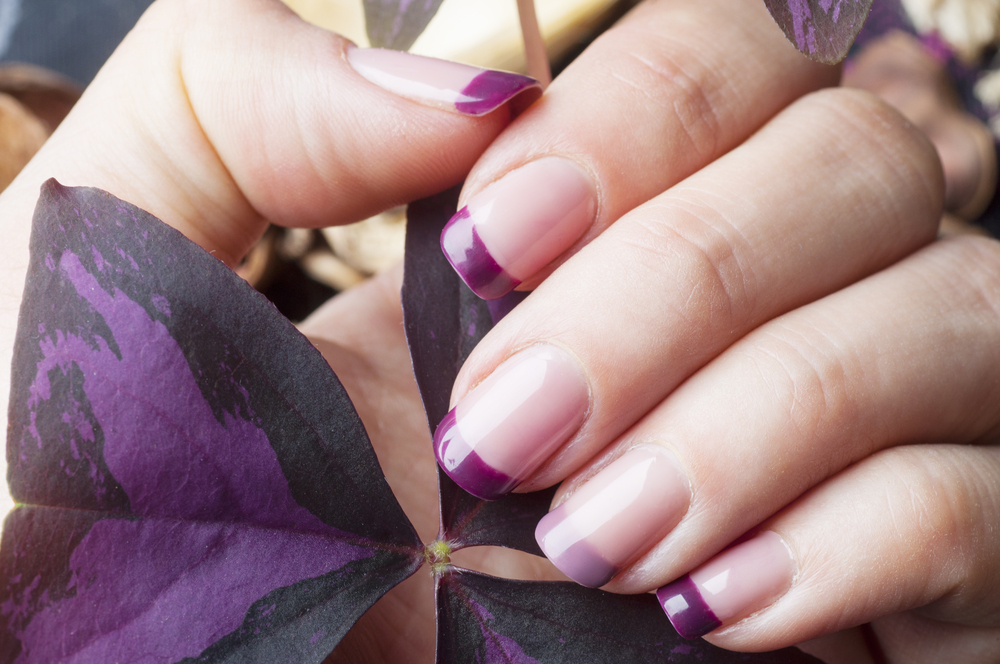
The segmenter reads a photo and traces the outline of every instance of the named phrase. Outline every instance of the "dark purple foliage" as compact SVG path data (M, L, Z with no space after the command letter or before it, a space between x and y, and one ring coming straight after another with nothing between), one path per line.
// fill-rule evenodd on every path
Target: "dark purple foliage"
M8 441L8 477L18 507L6 521L0 563L0 661L48 662L70 657L79 662L148 661L287 661L320 662L367 607L422 563L422 546L388 488L354 407L322 356L264 299L216 259L150 215L99 190L65 188L50 180L43 188L33 227L29 273L16 341Z
M465 570L453 568L440 577L436 590L438 617L438 664L493 662L508 664L578 664L690 662L725 664L768 662L772 664L809 664L818 660L793 648L761 655L723 651L702 640L688 641L680 638L663 618L662 611L653 595L616 595L566 582L531 582L503 579Z
M799 50L813 60L829 64L836 64L845 58L851 45L867 18L873 0L764 0L767 8L786 36Z
M425 552L386 484L354 406L320 354L272 306L217 260L150 215L97 189L63 187L49 180L36 210L31 243L31 261L15 351L8 444L9 479L18 506L5 522L0 562L0 662L321 662L373 602L421 566ZM571 584L510 581L456 569L446 561L436 561L440 663L449 662L801 662L814 661L793 650L764 655L742 655L679 639L651 595L617 596ZM489 308L466 291L437 249L437 235L455 205L455 190L413 205L407 242L406 327L431 425L444 414L456 371L492 323ZM442 536L453 548L496 543L537 553L531 532L550 501L551 491L485 503L464 493L442 475Z
M371 46L404 50L408 50L423 31L438 10L442 0L363 0L367 32Z

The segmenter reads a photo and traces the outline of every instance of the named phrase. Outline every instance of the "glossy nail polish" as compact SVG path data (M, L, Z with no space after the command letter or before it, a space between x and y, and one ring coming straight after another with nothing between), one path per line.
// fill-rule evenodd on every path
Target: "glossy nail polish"
M442 232L441 245L446 257L462 278L476 294L485 299L498 299L536 273L569 248L592 225L596 212L596 193L591 177L576 163L561 157L545 157L512 171L477 194L451 219Z
M686 511L690 501L690 488L675 456L665 448L650 445L631 450L594 476L566 501L544 517L536 528L535 537L546 556L567 576L584 586L598 587L607 583L623 568L644 553L676 526Z
M478 116L491 112L525 90L541 87L535 79L518 74L484 69L459 63L416 55L390 49L348 47L346 60L362 77L391 92L420 103L467 115Z
M797 568L788 547L776 533L767 531L726 551L690 574L657 590L657 597L671 622L681 636L691 639L702 636L722 626L766 607L789 590Z
M435 453L442 469L461 487L475 496L489 500L500 498L524 480L578 429L586 415L589 404L589 390L584 376L575 359L562 349L551 345L538 345L522 351L508 359L452 409L437 427L434 438Z

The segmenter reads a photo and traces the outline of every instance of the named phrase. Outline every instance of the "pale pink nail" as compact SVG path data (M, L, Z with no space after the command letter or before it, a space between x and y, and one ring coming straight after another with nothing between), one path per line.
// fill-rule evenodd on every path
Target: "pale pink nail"
M656 596L677 631L686 638L696 638L766 607L789 590L797 569L789 548L778 534L767 531L724 552L689 575L659 589Z
M475 116L486 114L528 89L541 89L536 79L518 74L485 69L449 61L426 57L389 49L348 47L347 60L354 70L367 80L391 92L426 105Z
M585 586L598 587L608 582L623 568L644 553L676 526L687 510L690 500L689 484L674 454L659 446L644 446L629 451L592 478L567 500L540 521L536 530L536 538L545 555L570 578Z
M546 157L527 164L509 173L480 192L450 220L441 237L442 248L449 261L472 290L485 299L496 299L508 293L521 282L531 277L570 247L593 223L597 208L595 187L590 176L573 161L560 157Z
M498 499L513 489L524 480L578 429L586 415L589 404L589 389L585 378L576 361L565 351L553 345L538 345L520 352L507 360L451 410L439 425L434 436L435 453L443 470L466 491L484 499Z

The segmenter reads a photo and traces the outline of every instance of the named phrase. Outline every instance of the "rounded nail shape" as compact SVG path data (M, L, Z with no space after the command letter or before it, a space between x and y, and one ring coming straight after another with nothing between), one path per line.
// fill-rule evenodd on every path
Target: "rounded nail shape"
M480 192L448 222L441 235L442 250L459 275L476 294L485 299L496 299L508 293L523 281L533 276L570 247L592 225L596 212L596 189L588 173L570 159L546 156L512 171Z
M434 449L440 466L458 485L475 496L489 500L500 498L522 482L580 427L589 407L589 389L585 378L575 359L561 348L550 345L538 345L517 353L502 364L453 408L437 427L434 438Z
M511 292L521 281L514 278L498 264L483 242L472 220L468 206L458 211L448 223L442 233L441 242L442 250L451 265L474 293L485 300L496 300Z
M724 625L764 608L786 592L792 584L796 568L790 549L776 532L767 531L726 551L685 577L660 588L656 594L661 605L673 625L681 636L691 639L702 636Z
M663 447L650 445L631 450L595 475L567 500L541 520L536 529L536 539L545 554L562 572L581 585L595 588L606 584L622 569L644 553L676 526L687 510L690 500L689 484L675 456Z

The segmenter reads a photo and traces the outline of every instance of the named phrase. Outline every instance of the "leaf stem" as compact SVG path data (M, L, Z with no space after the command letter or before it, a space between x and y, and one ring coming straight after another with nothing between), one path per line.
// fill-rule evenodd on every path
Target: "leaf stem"
M425 546L424 556L427 563L431 566L432 572L436 575L441 575L451 568L450 556L453 551L451 544L441 539L438 539Z
M534 0L517 0L517 4L522 34L525 47L527 70L528 74L540 82L543 89L547 88L552 79L550 65L543 38L541 34L535 9Z

